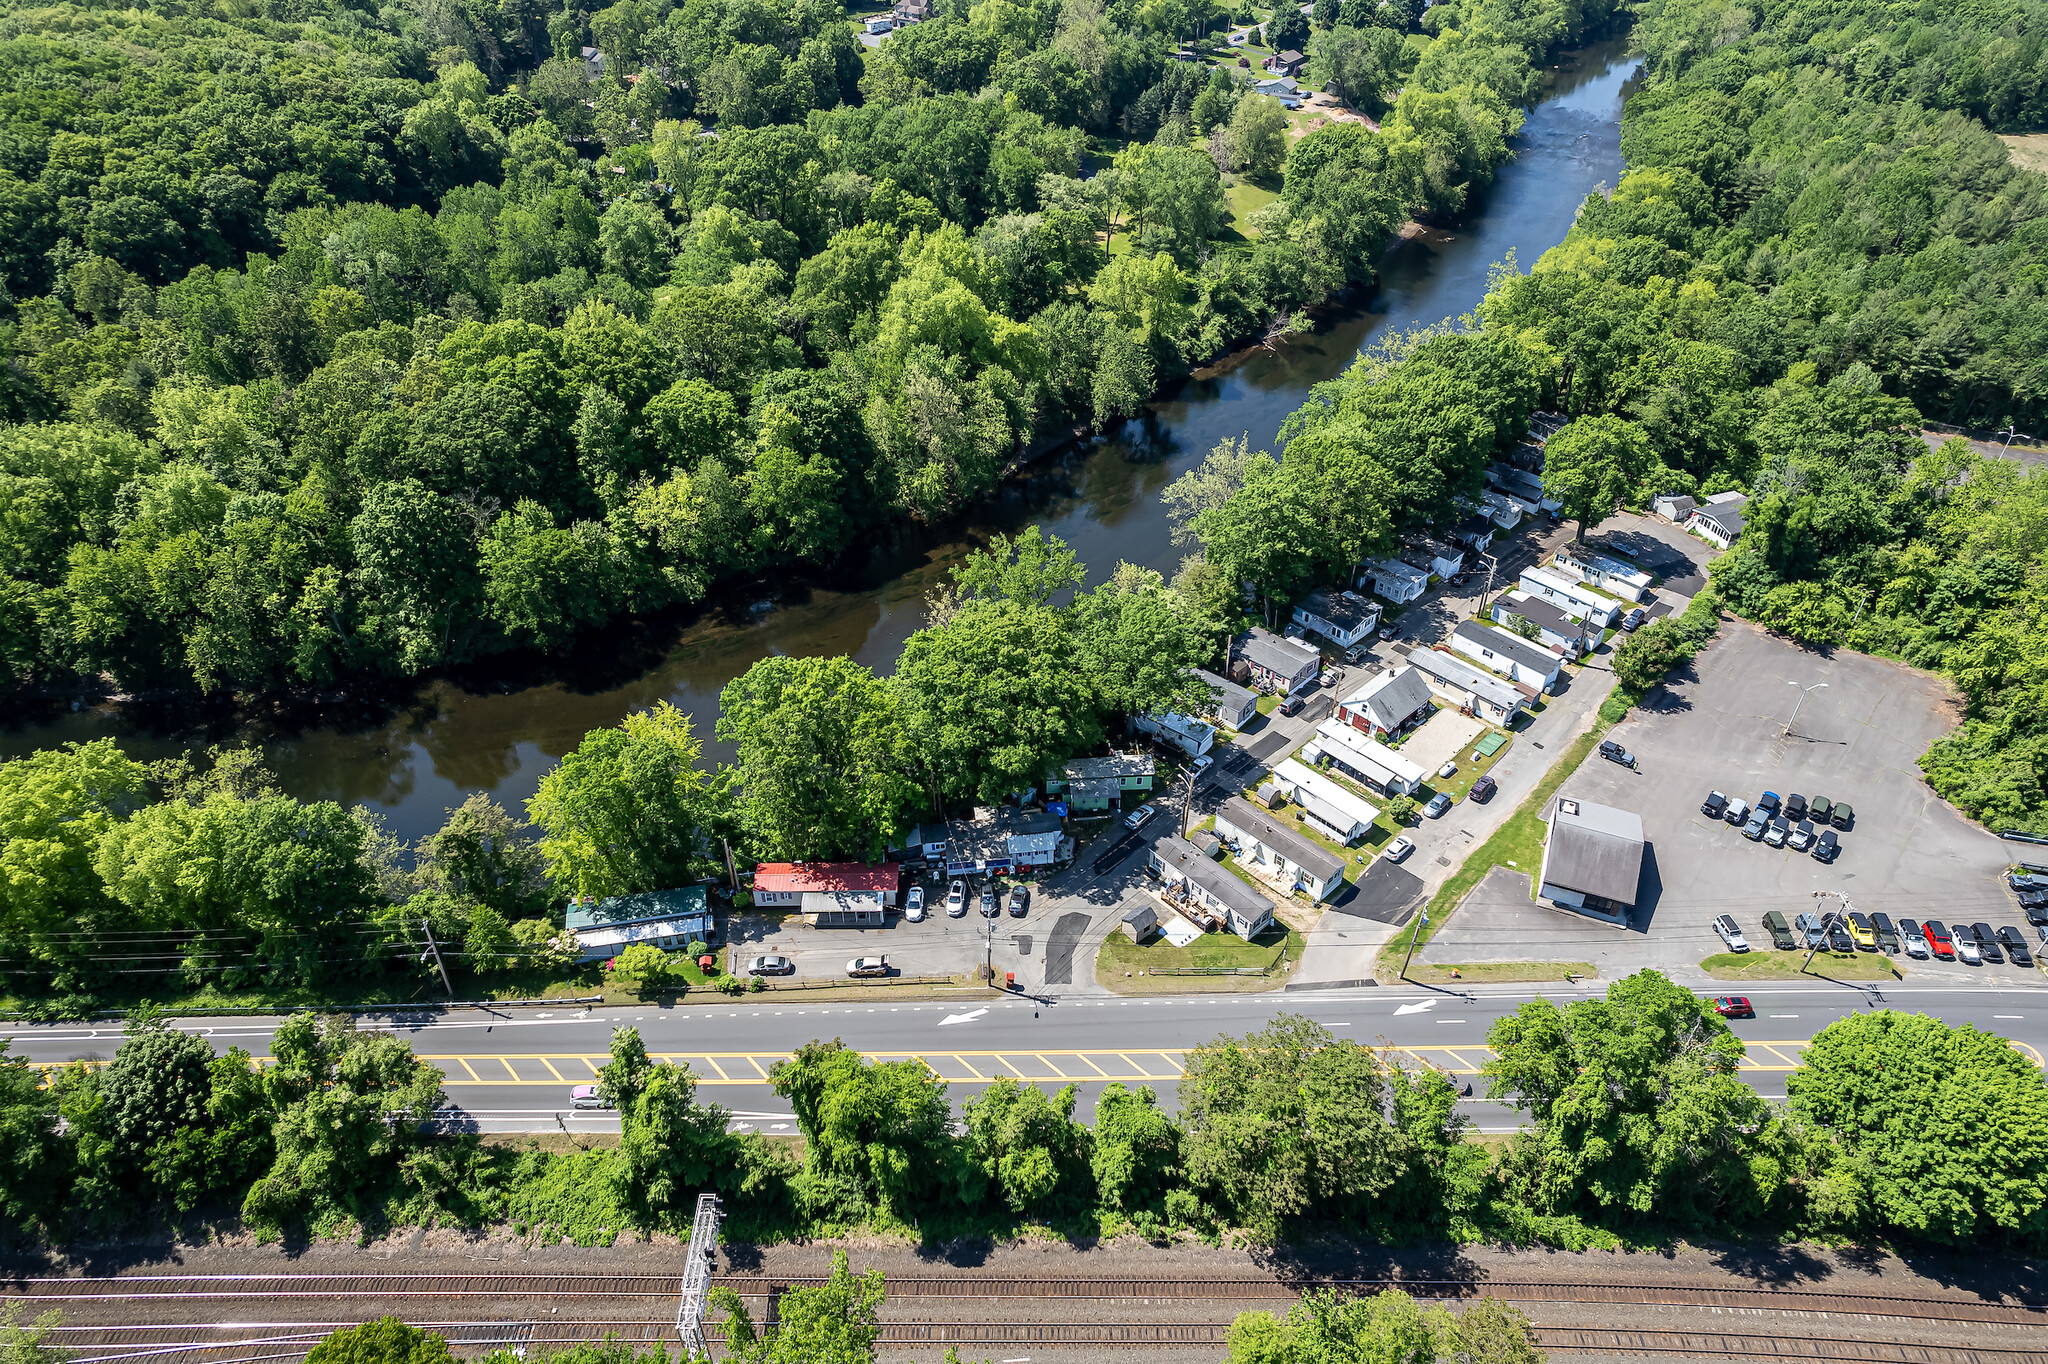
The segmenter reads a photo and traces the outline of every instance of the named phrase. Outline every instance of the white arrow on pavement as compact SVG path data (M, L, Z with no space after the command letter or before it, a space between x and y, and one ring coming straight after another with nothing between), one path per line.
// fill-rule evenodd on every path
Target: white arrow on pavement
M1402 1005L1396 1009L1396 1016L1422 1012L1431 1009L1437 1001L1433 999Z
M940 1021L939 1026L975 1021L987 1013L988 1008L981 1008L968 1013L949 1015Z

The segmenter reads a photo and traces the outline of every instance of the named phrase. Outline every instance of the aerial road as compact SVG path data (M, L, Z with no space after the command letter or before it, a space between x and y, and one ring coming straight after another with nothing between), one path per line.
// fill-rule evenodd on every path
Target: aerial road
M572 1107L571 1089L594 1080L616 1026L637 1026L651 1055L690 1066L703 1096L733 1109L735 1123L766 1132L795 1132L793 1116L767 1080L771 1066L808 1040L837 1038L879 1060L921 1059L946 1081L957 1104L996 1076L1081 1088L1083 1118L1108 1083L1150 1084L1171 1103L1187 1050L1218 1036L1253 1033L1281 1012L1310 1017L1344 1039L1393 1049L1405 1063L1434 1065L1474 1090L1465 1107L1482 1131L1513 1130L1514 1111L1483 1100L1487 1028L1539 993L1531 986L1472 987L1463 991L1399 986L1332 991L1134 998L916 1000L879 992L875 1001L809 1002L771 995L702 1004L529 1007L363 1015L358 1026L396 1032L445 1074L451 1128L487 1131L617 1130L616 1113ZM2048 1046L2048 1011L2035 991L1875 988L1818 982L1721 987L1748 997L1756 1017L1730 1021L1749 1049L1744 1075L1766 1099L1783 1100L1786 1076L1813 1034L1839 1017L1881 1007L1926 1013L2008 1037L2039 1064ZM12 1054L45 1065L109 1059L121 1041L119 1023L4 1026ZM177 1019L172 1026L204 1036L219 1052L235 1045L267 1057L277 1018ZM1606 981L1539 991L1559 1003L1599 996Z

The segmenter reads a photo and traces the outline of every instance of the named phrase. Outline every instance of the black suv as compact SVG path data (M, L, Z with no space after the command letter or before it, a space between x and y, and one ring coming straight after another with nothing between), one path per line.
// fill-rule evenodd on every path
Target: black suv
M1784 797L1781 813L1788 821L1797 822L1806 817L1808 807L1806 799L1798 793L1790 793Z
M2008 926L1999 928L1997 935L2012 963L2018 966L2031 968L2033 964L2030 952L2018 930Z
M1839 916L1829 915L1827 922L1827 937L1829 949L1839 953L1853 953L1856 945L1845 924Z
M1821 833L1809 855L1822 863L1831 863L1837 855L1839 847L1837 835L1831 828Z
M1636 767L1636 760L1620 743L1610 740L1601 740L1599 747L1599 753L1602 758L1632 768Z
M1713 819L1721 819L1725 813L1728 805L1728 797L1719 791L1711 791L1701 807L1701 813Z
M1969 925L1982 954L1987 962L2001 965L2004 960L1999 939L1989 924L1980 921Z

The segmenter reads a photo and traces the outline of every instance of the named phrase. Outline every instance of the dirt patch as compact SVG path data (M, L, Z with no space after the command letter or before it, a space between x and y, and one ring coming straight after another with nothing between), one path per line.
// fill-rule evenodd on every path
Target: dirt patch
M2048 131L2023 134L1999 134L2000 140L2005 143L2014 162L2024 168L2048 176Z

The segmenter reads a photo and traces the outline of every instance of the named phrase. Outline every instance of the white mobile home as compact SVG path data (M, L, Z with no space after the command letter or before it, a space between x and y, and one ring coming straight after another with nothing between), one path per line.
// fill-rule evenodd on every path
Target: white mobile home
M1199 757L1209 752L1215 742L1215 728L1206 722L1175 713L1164 712L1131 717L1132 728L1173 745L1190 757Z
M1414 794L1428 776L1424 769L1401 754L1345 723L1332 718L1319 726L1315 736L1302 750L1302 756L1311 763L1327 761L1332 767L1376 792L1388 795Z
M1345 860L1290 829L1240 796L1228 799L1216 815L1215 830L1219 838L1232 845L1241 862L1291 890L1305 891L1314 902L1325 899L1342 885Z
M1272 771L1274 780L1286 790L1316 831L1341 844L1350 845L1363 838L1377 814L1377 808L1327 776L1315 772L1300 761L1288 758Z
M1520 590L1531 597L1549 602L1567 613L1604 629L1611 626L1624 608L1624 602L1560 573L1532 566L1522 571L1519 583Z
M1562 654L1499 627L1476 621L1463 621L1454 629L1450 641L1453 649L1478 663L1515 681L1546 692L1558 681L1564 662Z
M1641 603L1650 595L1652 575L1634 566L1579 546L1567 545L1555 554L1552 565L1557 569L1575 575L1582 581L1634 603Z
M1535 630L1534 642L1559 651L1567 658L1577 659L1598 646L1600 635L1599 629L1573 617L1554 604L1511 589L1494 600L1490 613L1496 623L1519 634L1518 619Z
M1493 520L1501 529L1512 530L1517 526L1528 509L1523 503L1514 498L1493 490L1481 492L1481 510Z
M1320 634L1340 648L1348 650L1371 639L1379 624L1380 610L1377 604L1353 592L1320 590L1312 593L1292 610L1292 620Z
M1535 698L1536 690L1511 681L1454 654L1433 650L1416 649L1408 661L1424 678L1434 693L1478 718L1505 727Z
M1383 598L1398 605L1414 601L1422 595L1429 585L1427 571L1413 567L1396 559L1371 560L1365 565L1361 578L1361 583L1370 583L1371 589Z

